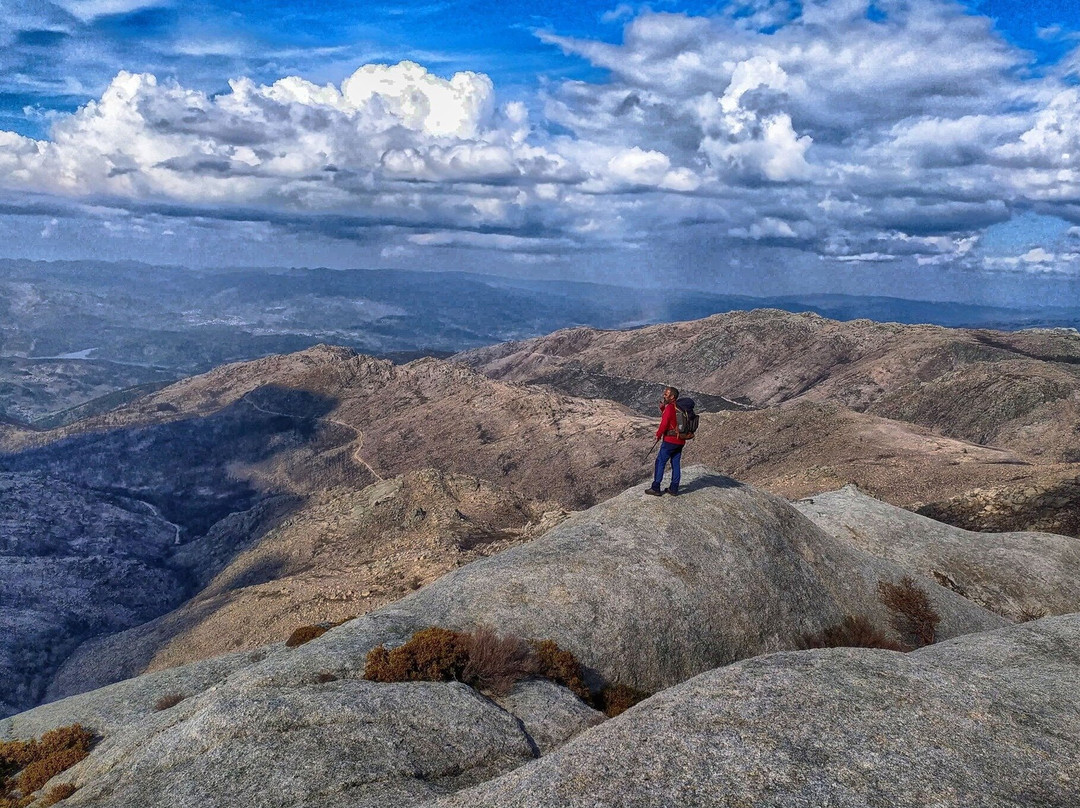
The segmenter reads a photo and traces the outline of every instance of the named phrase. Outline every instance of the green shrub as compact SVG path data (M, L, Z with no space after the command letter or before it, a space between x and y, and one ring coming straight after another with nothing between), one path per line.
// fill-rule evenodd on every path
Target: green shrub
M928 594L909 576L904 576L897 585L883 580L878 583L878 598L891 613L892 625L913 649L936 642L936 625L940 621L940 617L931 605Z
M806 649L844 647L876 648L903 652L903 647L880 631L864 616L852 616L848 615L838 624L826 628L816 634L805 634L802 639L802 647Z

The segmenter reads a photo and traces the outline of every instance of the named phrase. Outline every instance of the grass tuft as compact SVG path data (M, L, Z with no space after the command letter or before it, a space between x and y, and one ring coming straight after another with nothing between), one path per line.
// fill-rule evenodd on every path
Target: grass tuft
M161 697L155 702L154 709L157 711L162 711L175 706L184 700L185 696L179 693L171 693Z

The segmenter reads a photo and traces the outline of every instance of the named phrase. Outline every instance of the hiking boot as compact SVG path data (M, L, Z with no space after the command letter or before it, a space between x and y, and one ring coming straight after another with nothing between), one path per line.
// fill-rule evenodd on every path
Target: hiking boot
M663 493L667 494L671 496L678 496L679 494L678 489L673 489L669 487L669 488L664 489Z
M661 496L663 492L661 490L649 487L651 488L646 489L645 492L646 495L655 496Z

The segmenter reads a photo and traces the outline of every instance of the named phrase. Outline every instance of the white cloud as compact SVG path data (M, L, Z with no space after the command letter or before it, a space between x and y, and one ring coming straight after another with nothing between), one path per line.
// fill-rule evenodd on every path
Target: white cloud
M1036 274L1065 274L1080 273L1080 253L1074 252L1051 252L1042 247L1035 247L1020 255L1008 256L992 256L985 259L987 267L994 269L1019 271Z
M735 238L756 240L769 239L793 239L797 237L796 232L788 222L772 217L765 217L759 221L752 222L748 228L731 228L727 234Z
M57 0L56 4L84 23L92 21L100 17L121 14L127 14L145 9L162 7L170 4L166 0Z
M96 100L54 122L47 140L0 132L0 188L88 199L129 200L131 205L177 205L211 216L259 215L297 227L325 228L345 239L377 226L409 248L458 246L534 256L593 244L634 249L658 233L674 238L689 227L721 240L798 246L838 260L877 263L901 256L928 264L973 260L979 232L1031 205L1080 221L1080 91L1057 76L1032 77L1021 72L1029 58L1000 39L989 21L948 0L877 3L883 16L869 14L867 0L819 0L798 5L778 0L744 0L712 18L645 12L627 22L621 44L544 35L540 38L607 71L601 82L569 81L546 85L538 104L518 100L502 105L490 77L466 70L444 78L413 62L362 65L338 86L289 75L266 85L241 77L216 96L147 74L120 72ZM123 6L146 7L137 0L69 0L85 17ZM190 47L225 52L236 43L191 41ZM624 19L630 7L618 6L608 20ZM1052 264L1014 256L1017 266Z

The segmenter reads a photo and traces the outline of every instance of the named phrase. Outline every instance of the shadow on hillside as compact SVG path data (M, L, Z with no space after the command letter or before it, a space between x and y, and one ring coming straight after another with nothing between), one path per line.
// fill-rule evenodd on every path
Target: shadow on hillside
M42 473L43 486L57 480L126 499L115 502L146 520L152 509L177 528L178 548L163 547L159 558L144 560L181 585L183 599L163 604L156 617L178 607L200 589L202 583L232 562L238 553L258 542L265 533L299 507L307 492L341 484L365 486L374 480L368 471L353 464L345 447L356 437L350 429L322 420L337 403L327 396L272 385L261 387L215 411L161 423L137 424L70 436L45 445L0 454L0 471ZM73 646L94 634L114 636L132 624L114 623L74 631L65 639ZM118 585L91 564L86 567L87 592ZM59 664L52 659L46 669L25 672L42 692ZM209 558L183 559L182 549L205 535ZM112 537L111 554L122 557L134 551L133 535ZM149 647L191 623L182 619L146 640ZM250 571L246 584L268 580L275 574L272 564ZM150 659L157 647L146 648L129 656ZM260 505L271 500L281 504L266 512ZM79 603L71 603L71 616L78 616ZM67 504L59 499L55 507L63 509Z
M184 540L205 534L214 523L231 513L250 509L257 501L288 491L277 489L265 474L253 482L252 475L239 475L236 470L267 463L276 456L308 446L331 448L349 442L353 436L347 429L318 420L333 410L335 400L319 394L267 385L209 415L194 416L152 425L137 425L72 436L43 446L0 455L0 471L38 471L89 489L118 494L154 505L167 520L181 527ZM337 467L320 469L312 461L311 475L313 484L332 483L349 472L338 462Z
M731 477L715 473L708 473L689 480L681 485L679 490L680 494L684 494L709 488L723 488L727 489L740 488L744 487L744 484Z

